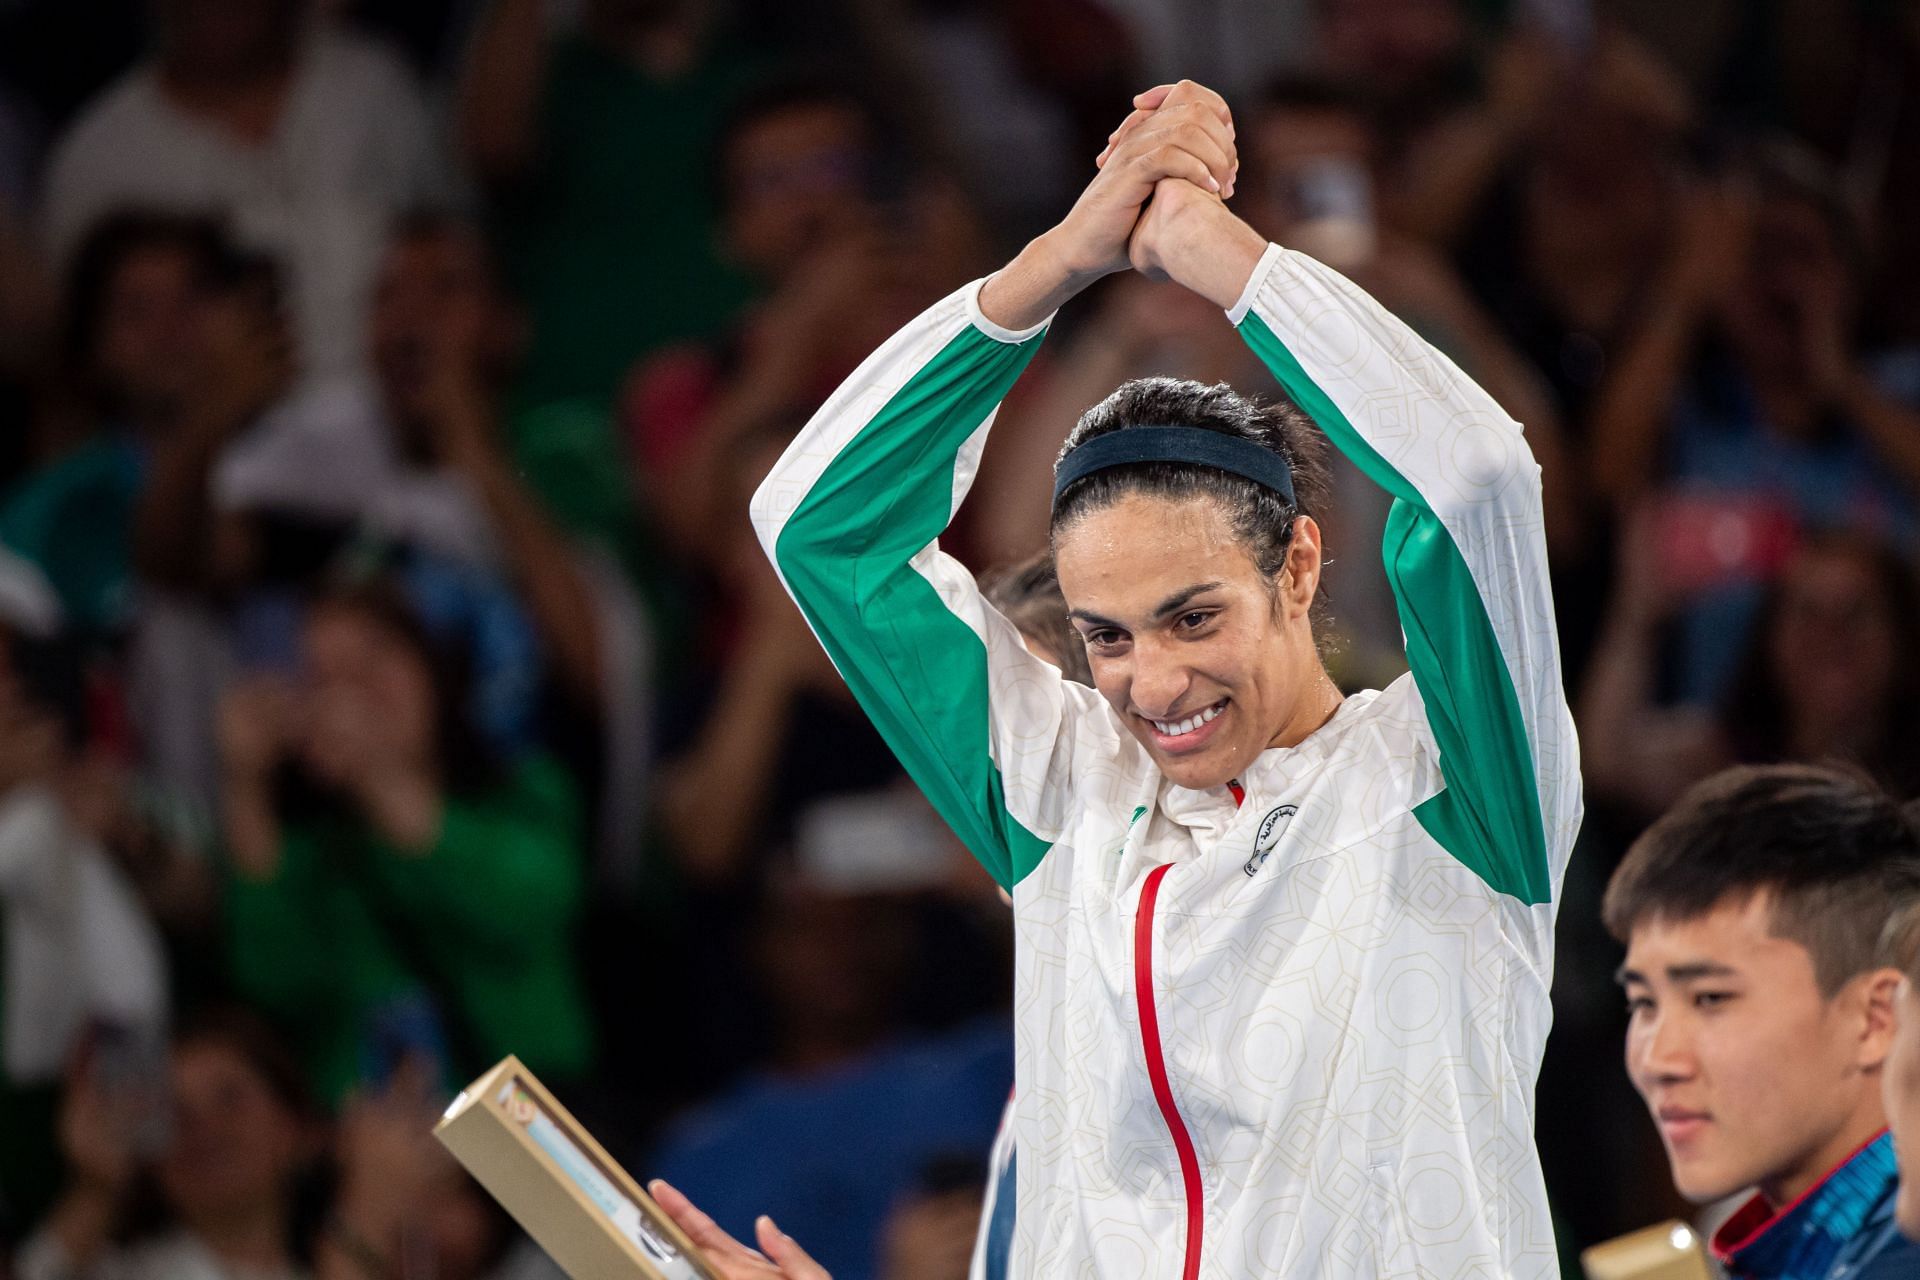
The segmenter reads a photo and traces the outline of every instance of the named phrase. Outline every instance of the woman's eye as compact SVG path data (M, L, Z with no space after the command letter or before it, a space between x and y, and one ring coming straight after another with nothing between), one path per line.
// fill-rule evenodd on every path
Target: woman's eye
M1734 999L1734 994L1729 992L1697 992L1693 998L1696 1007L1706 1009L1722 1007Z
M1653 1007L1653 1001L1649 998L1642 996L1629 998L1626 1003L1627 1014L1631 1017L1646 1011L1650 1011Z

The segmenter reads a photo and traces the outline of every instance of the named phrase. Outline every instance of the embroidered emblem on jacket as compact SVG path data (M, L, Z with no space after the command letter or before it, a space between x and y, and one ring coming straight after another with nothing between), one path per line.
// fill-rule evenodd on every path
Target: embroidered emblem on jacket
M1281 805L1268 812L1261 821L1255 837L1253 852L1243 869L1247 876L1252 877L1257 873L1281 838L1298 808L1294 805Z

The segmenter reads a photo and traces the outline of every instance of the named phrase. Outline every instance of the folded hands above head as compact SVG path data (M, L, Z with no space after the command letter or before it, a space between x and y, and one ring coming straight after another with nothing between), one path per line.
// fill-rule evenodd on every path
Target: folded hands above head
M1228 211L1222 202L1233 195L1239 164L1231 115L1218 93L1184 80L1142 93L1096 160L1098 171L1062 220L1026 247L982 292L981 305L988 318L1015 330L1033 326L1098 278L1131 268L1157 279L1171 279L1223 307L1231 306L1265 246L1264 239Z

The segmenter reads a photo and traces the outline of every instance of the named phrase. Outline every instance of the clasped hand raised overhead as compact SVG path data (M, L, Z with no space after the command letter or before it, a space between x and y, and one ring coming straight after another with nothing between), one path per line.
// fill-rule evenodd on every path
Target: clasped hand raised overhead
M1227 210L1224 201L1232 196L1239 168L1232 117L1220 95L1189 80L1142 92L1096 161L1098 171L1063 219L1028 246L982 290L981 308L990 320L1012 329L1031 328L1096 279L1130 267L1157 279L1171 279L1224 308L1233 304L1265 247L1263 239Z

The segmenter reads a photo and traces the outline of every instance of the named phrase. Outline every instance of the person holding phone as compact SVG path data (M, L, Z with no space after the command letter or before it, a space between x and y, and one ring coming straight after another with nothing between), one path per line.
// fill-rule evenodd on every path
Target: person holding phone
M301 1029L302 1048L322 1094L337 1099L361 1081L380 1081L408 1056L427 1055L452 1082L513 1051L549 1077L581 1074L591 1062L591 1032L569 942L583 884L579 810L571 782L543 755L501 760L473 721L462 653L428 630L395 584L377 579L330 590L313 603L303 622L299 677L258 675L230 690L221 707L224 836L231 866L227 896L230 952L236 983L257 1004Z
M284 1043L258 1018L238 1010L218 1010L186 1024L154 1063L151 1080L114 1079L103 1054L94 1052L72 1074L63 1100L60 1131L70 1175L61 1199L14 1259L18 1280L168 1280L246 1276L254 1280L299 1280L306 1272L300 1263L296 1203L301 1183L320 1156L318 1116L299 1065ZM120 1233L129 1205L146 1188L157 1202L157 1224L128 1238ZM140 1134L148 1090L158 1093L170 1122L161 1142L143 1145Z
M1015 898L1018 1193L1011 1273L1390 1275L1413 1269L1545 1277L1558 1268L1533 1138L1531 1086L1545 1041L1555 896L1582 810L1573 727L1560 686L1537 469L1518 424L1442 357L1330 268L1265 241L1228 210L1236 169L1232 122L1217 94L1185 82L1141 95L1075 207L1002 270L938 303L873 354L812 420L755 495L753 518L775 567L854 693L940 813ZM1280 381L1290 400L1258 407L1225 388L1154 379L1126 384L1080 419L1057 466L1051 536L1060 583L1098 691L1077 687L1032 653L937 542L972 477L988 424L1061 305L1097 278L1133 265L1214 301ZM1323 670L1313 635L1326 467L1316 425L1395 498L1385 549L1413 670L1384 691L1343 697Z

